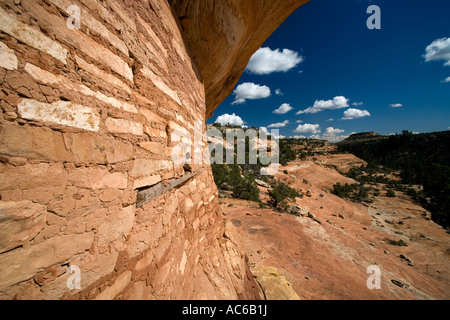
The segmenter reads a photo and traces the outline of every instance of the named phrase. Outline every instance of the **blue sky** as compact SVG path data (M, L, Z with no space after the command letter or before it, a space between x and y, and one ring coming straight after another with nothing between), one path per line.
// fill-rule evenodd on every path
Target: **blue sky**
M417 1L413 0L338 0L313 0L299 8L264 44L262 49L252 60L236 86L236 91L221 104L208 122L242 120L247 126L266 127L278 127L283 136L301 136L327 138L335 142L354 132L374 131L381 134L397 133L406 130L417 132L445 131L450 127L450 0ZM371 14L366 13L369 5L377 5L381 11L381 29L369 30L366 23ZM275 94L278 88L283 95ZM244 99L251 96L256 99Z

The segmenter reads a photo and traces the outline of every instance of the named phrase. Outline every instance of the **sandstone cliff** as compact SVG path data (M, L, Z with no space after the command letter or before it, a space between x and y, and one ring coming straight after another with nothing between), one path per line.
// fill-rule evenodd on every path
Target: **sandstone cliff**
M206 165L193 165L187 169L171 161L171 151L179 141L176 131L194 134L194 120L204 121L232 89L252 54L286 17L305 1L301 0L230 1L100 0L0 0L0 13L0 299L258 299L263 296L249 271L245 256L239 245L225 228L210 168ZM76 267L81 273L81 287L67 285Z

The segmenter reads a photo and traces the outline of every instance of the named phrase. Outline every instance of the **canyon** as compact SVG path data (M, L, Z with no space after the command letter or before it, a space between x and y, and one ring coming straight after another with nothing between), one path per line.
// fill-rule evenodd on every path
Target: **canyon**
M274 178L306 192L305 196L296 200L299 212L295 215L260 207L256 203L225 197L215 186L211 165L174 163L173 154L185 136L205 135L205 127L194 126L198 119L204 124L218 106L232 91L252 55L284 20L308 0L107 0L0 0L0 299L93 300L210 300L313 299L449 299L449 235L444 229L428 219L429 213L401 193L396 199L380 196L371 205L357 204L330 194L333 184L355 182L341 173L366 162L350 154L323 154L314 159L296 160L281 168ZM369 290L366 285L367 267L378 265L382 273L381 290ZM406 241L407 247L392 246L385 238ZM268 189L260 186L262 201L268 201ZM79 272L79 286L75 285L73 271ZM192 146L188 154L197 152Z
M299 0L230 1L126 0L1 0L0 5L0 246L0 299L263 299L263 294L248 268L246 256L225 225L220 209L217 191L209 165L176 165L171 158L172 149L180 142L179 132L194 134L194 120L205 122L217 106L231 91L251 56L274 30L296 9L307 1ZM81 286L70 286L72 270L80 270Z
M282 167L274 177L278 181L282 181L300 192L300 196L289 202L289 210L278 210L269 205L269 188L260 185L260 196L265 208L255 202L232 198L226 191L222 192L220 202L227 223L233 230L249 258L251 270L262 287L267 299L280 300L443 300L449 299L450 267L450 236L448 231L430 219L431 214L403 192L396 192L395 198L387 197L383 190L369 202L357 202L335 196L332 191L335 184L354 184L354 180L342 174L352 168L363 166L367 163L351 154L328 153L311 157L316 159L295 160ZM373 267L380 269L379 288L370 289L368 285ZM382 189L384 184L378 184L378 188ZM329 152L334 147L328 147Z

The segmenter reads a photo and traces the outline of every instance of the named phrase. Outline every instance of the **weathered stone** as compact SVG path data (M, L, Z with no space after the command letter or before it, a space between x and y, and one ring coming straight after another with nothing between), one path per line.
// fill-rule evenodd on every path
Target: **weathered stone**
M26 72L32 76L35 80L44 84L56 86L63 88L67 90L74 91L80 93L84 95L93 97L118 109L122 109L129 112L137 113L137 110L134 106L127 102L121 101L113 97L110 97L98 91L94 91L85 85L74 82L63 76L59 75L55 75L36 66L32 64L27 63L24 68Z
M127 56L129 55L128 49L123 41L119 39L116 35L110 32L108 28L107 28L93 17L85 10L82 8L80 13L82 18L80 22L92 31L98 34L104 38L112 45L120 51ZM69 6L74 4L68 0L49 0L54 4L61 10L66 11Z
M161 180L161 176L159 175L155 175L153 176L152 176L140 179L134 181L133 188L136 189L144 187L149 187L154 185L160 182Z
M35 100L23 99L18 103L18 111L20 116L25 119L49 122L91 131L98 131L100 120L98 113L94 109L65 101L60 101L49 104L40 102Z
M138 159L134 161L133 168L131 172L131 177L147 176L151 175L159 171L164 170L169 170L173 168L173 164L171 161L163 160L142 159Z
M167 51L166 49L159 38L155 33L152 28L148 23L143 20L139 14L137 14L136 17L139 22L145 29L150 36L152 40L156 43L159 49L164 55L166 58L168 55Z
M13 50L8 47L7 45L2 42L0 42L0 67L1 67L8 70L17 70L18 66L18 61L16 56Z
M115 298L120 292L124 290L126 286L130 283L132 275L132 271L128 270L123 273L117 277L112 286L108 287L98 295L95 298L95 300L111 300Z
M153 260L153 253L150 251L146 253L143 258L136 263L135 270L138 271L142 270L146 268L150 265Z
M165 130L156 129L151 127L145 126L145 133L149 135L150 137L159 138L167 138L167 134Z
M118 198L120 193L118 189L106 189L99 195L99 199L103 202L109 202L114 200Z
M96 135L89 132L84 132L80 133L64 133L63 135L66 148L71 151L74 161L89 163L115 163L130 160L133 153L133 147L130 143L126 143L110 137Z
M154 154L164 154L164 151L165 147L163 144L156 142L141 142L140 145L141 147Z
M44 206L27 201L15 202L10 202L0 201L0 253L10 250L32 239L44 228L46 220L46 210Z
M182 105L179 97L177 93L166 84L163 79L155 74L150 68L146 67L145 67L141 69L141 73L147 78L152 81L155 86L171 98L181 106Z
M63 139L62 133L43 128L35 127L9 126L3 126L0 130L0 153L35 159L42 159L56 161L73 161L73 157L71 153L67 151Z
M113 133L128 133L136 135L143 135L143 128L142 124L135 122L129 120L123 119L108 118L105 123L107 130Z
M16 113L11 111L7 112L6 111L3 115L4 120L12 122L16 120L18 117Z
M52 40L36 29L29 26L19 21L16 17L0 8L0 19L2 22L0 25L0 30L12 36L28 45L48 54L65 64L67 57L67 50L63 48L60 44Z
M261 266L260 267L254 268L252 272L256 279L260 284L268 300L301 300L297 294L289 283L284 276L279 275L278 271L276 268Z
M79 257L71 261L71 265L75 265L80 268L81 276L80 290L69 290L67 287L67 281L70 275L67 271L53 281L47 281L41 288L46 300L58 300L75 293L77 293L87 288L103 277L111 274L114 270L118 255L118 253L114 251L111 252L108 252L101 255L92 255L88 253L83 254Z
M12 167L6 164L0 163L0 190L31 189L44 186L49 187L57 187L64 188L67 183L67 174L62 164L47 164L43 163L39 164L30 164L18 167Z
M85 70L98 78L99 78L105 81L114 86L123 90L129 94L131 94L131 88L122 81L116 77L104 71L92 64L87 63L87 62L78 56L76 56L76 61L80 68L84 69Z
M97 61L107 66L131 82L133 82L133 71L127 63L108 49L77 29L71 30L66 26L66 20L59 17L48 12L33 0L24 0L22 6L31 13L43 24L57 35L64 41L85 53Z
M74 185L80 187L95 189L114 188L125 189L127 186L128 177L126 173L117 172L115 173L110 173L108 170L100 168L75 168L69 170L69 174L68 181Z
M152 123L161 124L165 124L166 122L165 120L153 112L149 110L145 109L140 109L141 113L145 116L148 122Z
M83 252L89 248L93 241L94 237L93 233L78 235L70 235L52 238L43 242L31 246L27 248L21 248L1 254L0 257L0 268L2 271L0 274L0 290L6 287L34 277L39 272L44 270L52 265L59 264L66 262L75 255Z
M135 210L136 210L134 206L129 206L109 216L107 221L106 221L100 225L97 233L98 239L98 245L101 246L105 244L110 243L128 234L133 226L135 214Z

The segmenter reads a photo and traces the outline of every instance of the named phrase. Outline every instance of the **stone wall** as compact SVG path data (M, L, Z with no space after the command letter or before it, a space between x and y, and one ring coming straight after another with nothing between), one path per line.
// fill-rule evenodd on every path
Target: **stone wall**
M255 299L263 297L247 268L246 258L223 220L218 203L218 196L209 165L182 166L172 163L171 152L178 141L174 135L175 130L185 130L193 135L195 120L206 121L205 85L184 40L178 20L166 0L0 0L0 299ZM78 266L81 273L81 289L68 289L68 266ZM69 28L67 22L71 17L66 9L73 4L80 8L81 28ZM158 187L160 191L152 199L137 206L138 192Z

